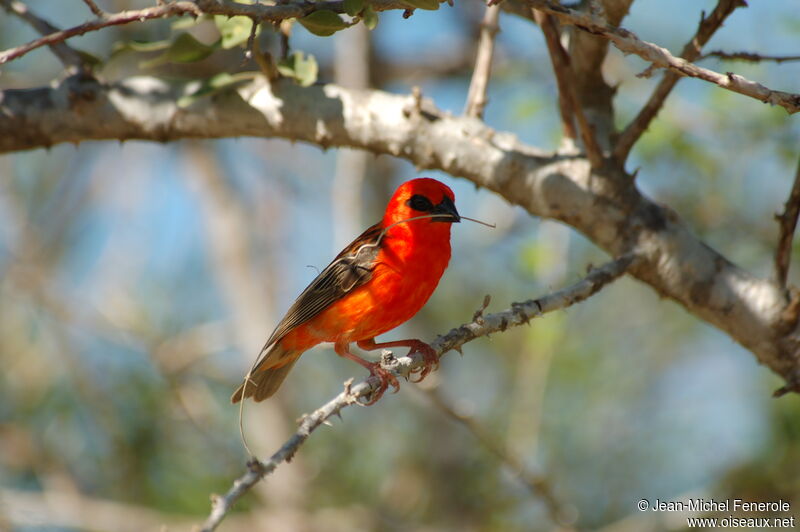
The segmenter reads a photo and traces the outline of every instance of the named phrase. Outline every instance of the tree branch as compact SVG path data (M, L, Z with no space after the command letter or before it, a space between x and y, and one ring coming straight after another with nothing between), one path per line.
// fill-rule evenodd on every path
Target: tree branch
M587 156L591 163L593 168L600 168L603 163L603 156L593 130L586 117L576 89L577 83L574 78L570 63L570 58L561 45L559 38L559 32L554 19L549 15L535 9L534 16L543 31L559 89L559 103L562 110L562 120L565 128L565 132L569 132L567 125L572 127L571 116L575 116Z
M673 71L667 71L659 83L647 102L637 115L619 136L614 149L614 158L620 163L624 163L631 149L658 113L673 88L681 76ZM728 16L738 7L746 7L744 0L719 0L715 8L708 17L702 17L697 32L684 47L681 54L681 58L687 61L693 61L699 57L702 48L720 27Z
M468 92L465 113L467 117L482 118L484 109L488 101L486 96L491 70L494 48L495 37L499 30L498 21L500 9L498 5L487 5L483 19L480 26L480 34L475 65Z
M568 74L564 70L565 63L563 59L564 52L560 42L557 29L553 38L553 31L554 25L548 24L546 29L542 22L546 20L552 20L551 17L538 10L531 10L536 23L539 24L543 33L558 87L558 99L559 109L564 137L573 141L577 141L578 136L574 123L574 108L572 104L572 100L567 94L569 87Z
M437 169L487 188L534 215L555 219L575 228L613 256L633 251L644 260L631 273L707 322L723 330L794 387L800 382L800 365L793 333L798 323L786 321L782 314L788 303L786 291L772 279L759 278L739 268L696 237L675 212L645 197L621 169L607 166L593 172L584 158L549 153L519 142L513 135L493 130L476 119L449 116L421 97L392 95L381 91L348 90L331 84L301 88L284 79L269 85L261 79L181 108L177 103L194 85L168 83L153 77L136 77L106 86L94 80L71 78L54 88L0 92L0 153L94 139L138 139L164 141L186 138L271 137L306 141L322 147L339 146L353 147L406 159L421 169Z
M716 57L722 60L754 62L767 62L769 61L778 63L787 62L800 61L800 55L777 56L775 55L764 55L756 53L746 52L726 52L719 50L715 50L701 56L699 59L703 59L711 57Z
M460 350L463 345L477 338L524 324L546 313L566 308L592 296L609 283L621 276L634 262L633 255L626 255L589 272L585 278L571 286L538 299L512 304L510 309L487 315L477 313L471 322L462 325L435 339L430 345L439 357L452 350ZM213 496L211 513L202 528L202 532L210 532L216 529L235 503L257 483L275 470L278 465L289 461L314 430L347 407L359 403L359 399L370 395L380 385L377 377L370 377L354 385L350 379L340 394L314 412L304 417L297 430L282 447L266 461L254 460L248 463L248 471L233 482L232 488L223 496ZM399 377L408 377L412 371L422 367L425 363L421 354L396 358L385 351L382 357L382 366Z
M613 103L616 89L607 82L603 73L603 65L608 54L609 46L608 39L571 27L567 49L570 60L571 68L576 85L574 89L583 110L594 131L594 135L603 151L610 153L615 129L614 107ZM610 25L618 26L627 14L633 0L590 0L581 3L581 9L587 9L594 12Z
M36 30L39 34L46 35L59 32L59 29L54 26L34 13L23 3L16 0L0 0L0 4L9 12L24 20ZM67 68L73 73L86 69L86 65L80 54L63 42L48 43L52 51ZM0 63L4 62L0 58Z
M593 14L578 12L549 0L526 0L533 7L558 17L561 23L573 25L582 30L608 38L622 53L633 53L652 63L658 68L664 68L683 76L698 78L715 84L723 88L758 100L785 108L790 114L800 111L800 95L771 89L761 84L730 72L723 74L698 66L681 58L677 58L665 49L652 43L641 40L633 32L606 24L603 20Z
M104 14L90 21L68 29L50 32L43 37L23 45L0 52L0 65L23 56L33 50L42 46L60 43L72 37L99 30L107 27L154 19L181 16L221 15L230 16L246 16L258 23L267 22L279 22L286 19L303 17L316 10L329 10L339 13L345 13L344 0L323 0L316 2L279 3L278 5L227 3L220 0L182 0L163 3L153 7L110 14ZM399 0L366 0L376 12L394 9L408 9L408 5Z
M89 9L95 16L100 17L105 16L105 12L100 8L97 5L93 0L83 0Z
M791 253L792 243L800 212L800 161L798 161L798 166L795 174L793 186L788 199L785 205L784 212L776 217L779 223L779 234L775 257L775 278L780 285L785 287L791 258Z

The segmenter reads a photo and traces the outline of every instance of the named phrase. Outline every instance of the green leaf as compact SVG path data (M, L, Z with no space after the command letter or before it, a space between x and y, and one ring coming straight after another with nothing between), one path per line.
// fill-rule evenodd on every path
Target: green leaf
M408 5L409 7L422 9L425 10L438 10L441 3L437 0L403 0L403 3Z
M347 28L348 24L337 14L330 10L322 10L315 11L304 17L297 19L309 32L319 36L329 36L338 31Z
M295 51L292 55L280 61L277 65L278 71L283 75L294 79L302 86L306 87L311 85L316 82L318 73L318 65L313 55L304 56L303 52Z
M364 9L362 15L363 21L365 25L369 30L373 30L377 26L378 22L378 14L374 10L371 5L367 5Z
M171 40L166 40L149 42L133 40L122 44L125 47L137 52L150 52L163 50L167 48L171 45Z
M191 105L202 98L211 96L242 82L251 80L258 74L254 72L242 72L232 75L228 73L220 73L204 81L192 92L179 98L177 103L179 107L187 107Z
M205 44L200 42L191 35L187 33L182 33L177 37L163 53L148 61L143 62L141 66L144 68L150 68L167 63L187 63L201 60L209 56L215 50L215 46Z
M347 14L351 16L357 16L361 12L364 7L364 0L344 0L344 9Z
M241 16L228 17L220 15L214 16L214 21L221 36L221 42L222 48L227 49L233 48L247 42L251 33L253 22L249 17ZM257 34L260 33L260 26L257 30Z

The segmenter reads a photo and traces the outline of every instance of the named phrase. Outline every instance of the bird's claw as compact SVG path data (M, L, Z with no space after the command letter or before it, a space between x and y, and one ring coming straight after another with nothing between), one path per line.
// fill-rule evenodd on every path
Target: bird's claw
M370 364L370 375L376 377L381 381L377 389L373 390L368 401L361 404L368 406L376 403L383 395L388 388L389 385L391 385L395 394L399 389L399 383L394 374L382 367L380 363Z
M411 382L417 383L422 381L431 371L438 369L439 363L438 357L434 349L429 345L423 342L419 342L410 349L408 356L415 352L419 353L423 356L424 362L423 366L412 371L411 370L411 375L420 374L416 380L412 379Z

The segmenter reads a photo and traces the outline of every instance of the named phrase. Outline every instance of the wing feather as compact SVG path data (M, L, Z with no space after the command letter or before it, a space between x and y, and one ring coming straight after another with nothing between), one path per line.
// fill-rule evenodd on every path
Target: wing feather
M298 297L266 342L262 352L278 341L292 329L313 318L333 303L351 291L367 282L371 278L374 265L379 249L379 240L383 229L378 223L369 228L344 249L309 285Z

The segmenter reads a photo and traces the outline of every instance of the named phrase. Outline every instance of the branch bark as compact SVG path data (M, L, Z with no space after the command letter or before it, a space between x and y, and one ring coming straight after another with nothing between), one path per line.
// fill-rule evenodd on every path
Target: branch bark
M512 304L510 309L484 316L481 312L476 313L471 322L462 325L437 338L430 344L439 357L452 350L460 350L463 345L477 338L524 324L546 313L565 308L591 297L606 285L621 276L634 262L634 255L625 255L589 272L585 278L571 286L538 299ZM281 463L290 461L300 447L317 428L349 406L359 403L360 398L370 395L380 385L377 377L370 377L353 385L351 379L346 383L343 391L330 401L302 419L297 430L281 448L266 461L254 460L248 463L248 471L235 480L230 490L223 496L212 496L212 511L202 527L202 532L210 532L216 529L235 503L257 483L276 469ZM408 377L412 371L425 365L421 354L396 358L384 352L381 365L399 377Z
M426 100L376 91L347 90L333 85L300 88L285 80L269 85L259 80L182 108L175 103L190 90L183 84L170 84L151 77L137 77L106 86L96 81L71 78L54 89L8 90L0 94L0 153L92 139L137 139L166 141L184 138L275 137L309 142L322 147L347 146L407 159L420 169L437 169L487 188L532 214L561 221L577 229L613 256L634 250L644 261L631 272L665 297L673 299L695 315L726 332L796 389L800 380L797 342L792 334L798 323L782 318L788 295L773 279L759 278L741 269L697 238L675 212L646 198L620 168L604 168L593 173L585 158L549 153L519 142L513 135L493 130L478 120L444 114Z

